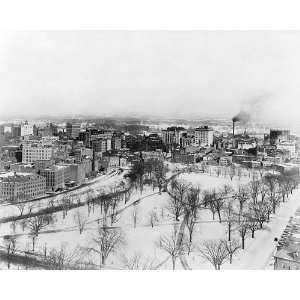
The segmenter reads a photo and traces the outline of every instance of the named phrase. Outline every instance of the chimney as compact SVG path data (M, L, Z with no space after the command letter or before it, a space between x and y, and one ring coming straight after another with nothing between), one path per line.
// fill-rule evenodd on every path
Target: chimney
M235 121L233 121L233 125L232 129L233 133L233 138L235 135Z

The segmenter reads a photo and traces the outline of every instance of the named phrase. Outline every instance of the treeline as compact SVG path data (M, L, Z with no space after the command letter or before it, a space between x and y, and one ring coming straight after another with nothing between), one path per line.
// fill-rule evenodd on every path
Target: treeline
M239 248L244 249L246 238L250 236L255 239L255 231L264 229L264 224L270 221L270 216L276 213L280 203L287 201L289 197L297 187L299 183L299 176L298 172L291 171L280 174L266 174L259 180L253 179L247 184L239 185L237 189L233 189L230 185L225 185L219 189L203 190L198 186L194 186L184 181L173 179L168 186L168 192L170 196L168 206L169 213L174 216L175 221L182 221L180 230L176 229L176 234L173 232L171 236L164 236L160 242L161 247L169 253L172 257L174 268L176 258L196 250L201 256L213 264L216 269L220 269L220 266L228 259L231 264L233 255ZM199 220L201 210L210 210L213 220L226 224L227 239L206 241L202 245L198 245L193 242L193 235L195 226ZM172 251L166 249L166 245L172 245ZM232 237L239 236L240 240Z

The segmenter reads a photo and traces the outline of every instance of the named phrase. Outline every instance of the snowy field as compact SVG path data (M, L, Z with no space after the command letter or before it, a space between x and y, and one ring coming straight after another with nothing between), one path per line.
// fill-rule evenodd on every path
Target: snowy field
M121 202L118 206L119 213L117 222L110 224L110 218L107 219L107 225L122 229L124 236L124 244L108 257L106 264L109 268L115 268L120 269L125 268L124 261L138 255L143 263L162 269L172 269L172 263L169 255L158 247L157 242L162 235L170 235L176 225L178 229L182 221L176 222L168 210L169 195L165 192L159 194L157 189L145 185L142 192L135 189L128 202ZM85 205L80 207L69 210L65 217L61 211L53 214L54 222L42 230L35 242L35 252L39 254L54 248L59 249L65 244L69 252L76 248L85 249L93 246L93 242L98 226L102 222L103 214L98 204L92 209ZM281 203L276 216L271 216L270 222L264 225L264 229L256 231L254 240L248 235L245 242L245 250L239 250L233 259L233 264L225 263L221 269L262 269L271 268L271 259L274 248L274 237L280 237L288 221L300 204L299 190L295 190L286 203ZM194 245L201 245L204 241L212 239L227 239L227 227L225 222L219 223L218 219L213 220L211 210L205 209L200 212L199 220L195 226L193 241ZM217 189L227 184L236 189L241 184L249 182L249 177L245 176L239 179L235 177L232 181L229 176L225 177L198 173L183 173L177 177L195 186L200 186L202 190ZM0 236L13 233L17 234L17 248L32 251L32 240L27 229L23 229L20 223L16 224L15 229L11 223L0 224ZM113 173L96 179L93 184L85 188L95 191L101 188L107 188L122 182L124 174ZM195 250L185 257L189 269L212 269L212 265L203 259ZM11 206L1 206L1 217L9 215L18 215L18 210ZM81 234L74 218L79 212L87 221L84 229ZM100 264L100 258L96 253L88 252L84 255L86 261L91 261L95 264ZM183 265L179 259L176 262L176 269L184 269ZM233 231L233 237L239 239L238 231ZM46 203L42 201L36 207L41 208ZM177 166L172 171L178 170L181 166ZM57 196L56 201L62 196ZM1 268L6 268L4 263Z

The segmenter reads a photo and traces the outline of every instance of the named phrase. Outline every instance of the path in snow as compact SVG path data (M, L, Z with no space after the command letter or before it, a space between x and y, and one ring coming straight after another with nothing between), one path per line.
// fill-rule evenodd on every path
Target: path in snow
M241 250L238 254L237 258L232 265L227 265L223 268L238 269L266 269L274 252L275 248L274 237L280 238L291 216L293 216L295 212L300 205L300 189L296 189L290 197L289 196L288 202L282 203L278 209L277 214L272 216L270 223L264 225L266 229L262 230L256 231L255 239L248 238L246 242L245 250Z

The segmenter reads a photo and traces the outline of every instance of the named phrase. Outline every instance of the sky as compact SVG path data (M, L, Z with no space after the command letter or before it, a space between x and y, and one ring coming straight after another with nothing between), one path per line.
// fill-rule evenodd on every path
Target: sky
M0 33L0 116L75 115L146 115L189 118L210 116L221 117L231 117L241 110L247 111L255 118L289 125L299 123L300 75L300 32L252 31L88 31L19 31Z

